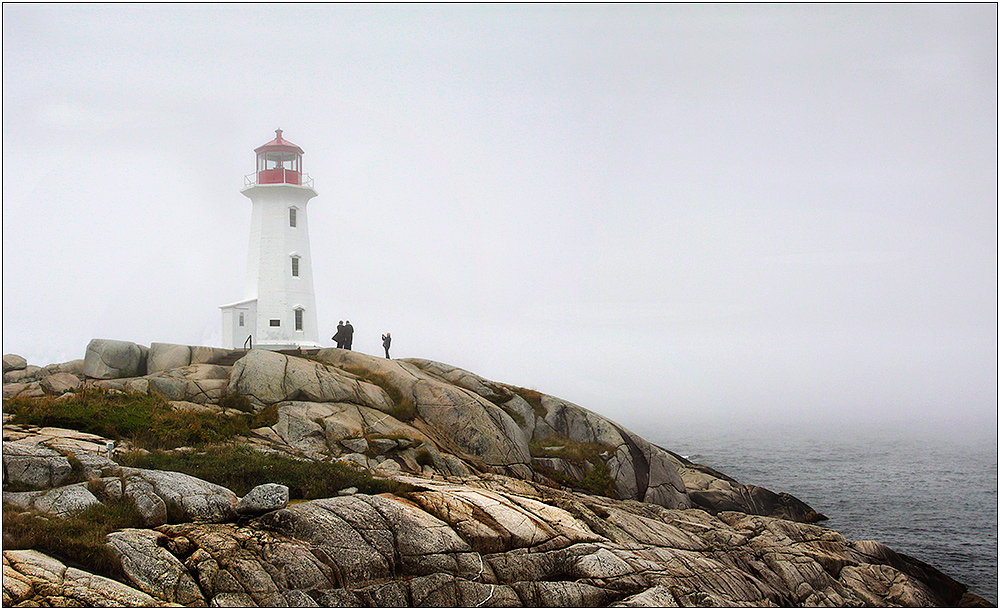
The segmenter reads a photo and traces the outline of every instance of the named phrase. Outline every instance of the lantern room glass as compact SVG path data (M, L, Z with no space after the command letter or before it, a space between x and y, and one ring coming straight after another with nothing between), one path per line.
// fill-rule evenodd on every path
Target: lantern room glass
M301 154L293 151L270 150L257 153L257 170L258 184L292 184L297 185L301 184Z
M295 152L283 151L266 151L258 154L257 159L257 171L261 171L277 169L284 169L299 172L301 171L301 155Z

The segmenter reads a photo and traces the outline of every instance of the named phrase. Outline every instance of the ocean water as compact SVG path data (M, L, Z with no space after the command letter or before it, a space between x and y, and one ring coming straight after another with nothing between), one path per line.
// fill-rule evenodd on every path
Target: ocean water
M998 488L997 449L995 440L970 444L924 438L880 438L875 434L850 434L841 432L831 436L788 431L692 432L672 432L644 435L649 441L727 474L739 481L794 495L830 519L816 524L839 531L849 540L877 540L898 551L925 562L967 586L968 590L996 604L998 600Z

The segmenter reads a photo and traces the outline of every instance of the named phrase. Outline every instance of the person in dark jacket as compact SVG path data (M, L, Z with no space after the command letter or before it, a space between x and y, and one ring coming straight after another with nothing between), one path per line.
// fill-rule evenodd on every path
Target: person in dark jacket
M354 328L348 319L344 327L344 349L351 350L352 348Z
M344 321L339 321L336 334L331 339L335 341L337 349L343 349L344 345Z
M385 350L385 358L390 359L389 351L391 343L391 338L390 333L386 332L382 337L383 342L383 346Z

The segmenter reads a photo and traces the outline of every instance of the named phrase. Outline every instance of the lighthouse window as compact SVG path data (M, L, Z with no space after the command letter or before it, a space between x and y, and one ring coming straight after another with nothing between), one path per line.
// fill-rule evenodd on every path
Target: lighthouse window
M294 310L295 317L295 331L303 331L303 311L305 310L299 309Z
M280 320L278 319L271 319L268 324L272 327L280 327Z
M291 273L293 277L299 277L299 257L291 257Z
M297 227L297 209L293 207L294 208L289 208L289 227Z
M240 327L244 327L245 325L244 312L240 312L239 315L239 325Z

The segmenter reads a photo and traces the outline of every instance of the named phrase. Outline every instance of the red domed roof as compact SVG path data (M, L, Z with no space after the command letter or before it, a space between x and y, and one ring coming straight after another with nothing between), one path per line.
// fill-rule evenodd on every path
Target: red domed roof
M263 151L280 151L295 152L299 154L304 154L304 151L296 145L282 138L282 129L275 129L276 138L271 141L253 150L255 153L259 153Z

